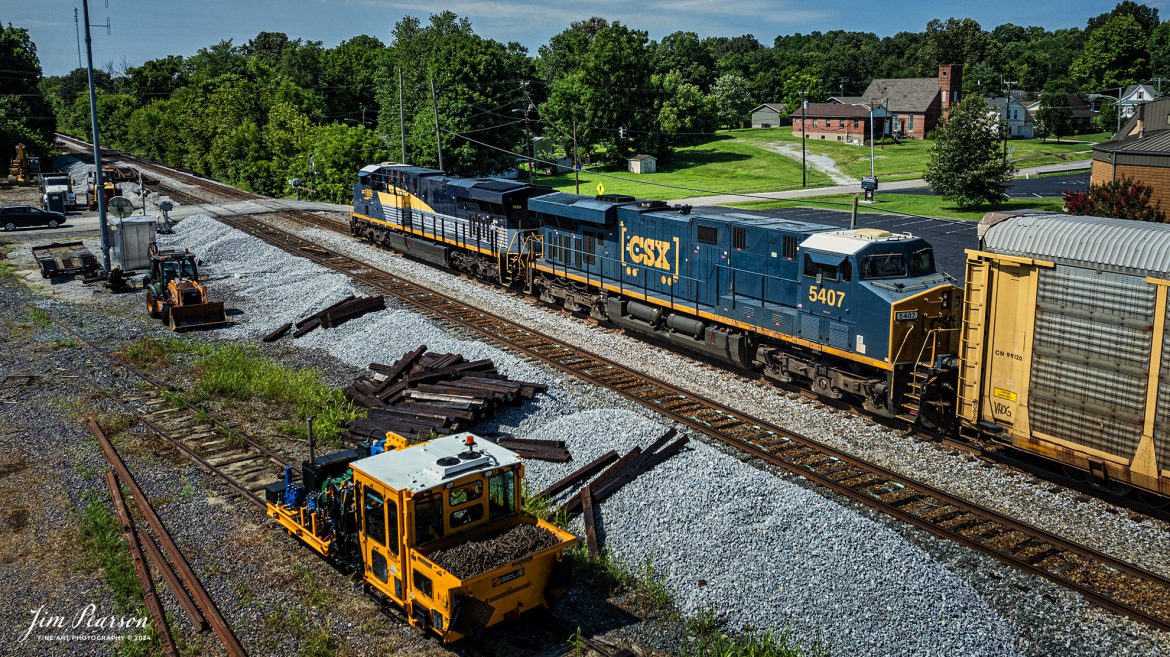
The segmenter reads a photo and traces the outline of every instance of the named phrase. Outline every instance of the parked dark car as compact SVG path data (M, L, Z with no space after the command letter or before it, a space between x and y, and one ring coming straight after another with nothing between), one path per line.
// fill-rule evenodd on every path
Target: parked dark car
M12 231L19 227L46 226L52 229L64 224L66 220L65 216L62 212L49 211L26 205L12 205L0 207L0 225L6 231Z

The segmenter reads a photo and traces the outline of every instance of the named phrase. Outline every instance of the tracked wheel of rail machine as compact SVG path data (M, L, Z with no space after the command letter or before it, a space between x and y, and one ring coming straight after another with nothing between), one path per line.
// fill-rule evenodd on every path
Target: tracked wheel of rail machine
M153 242L150 247L151 272L143 280L146 296L147 310L151 317L164 319L172 331L177 331L218 328L228 323L223 302L209 302L207 288L200 283L197 259L187 249L181 252L176 250L160 251Z

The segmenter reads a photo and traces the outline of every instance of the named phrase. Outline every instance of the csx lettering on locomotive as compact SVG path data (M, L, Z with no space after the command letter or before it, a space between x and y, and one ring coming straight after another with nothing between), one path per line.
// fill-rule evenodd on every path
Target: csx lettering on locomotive
M672 244L668 242L634 235L629 237L626 244L626 254L633 263L668 271L673 273L674 269L670 257Z

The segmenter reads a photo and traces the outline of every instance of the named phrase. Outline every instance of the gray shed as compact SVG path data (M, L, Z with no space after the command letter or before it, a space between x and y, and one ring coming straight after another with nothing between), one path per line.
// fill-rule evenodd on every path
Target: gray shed
M750 119L752 128L768 128L781 126L781 119L787 116L785 105L782 103L765 103L756 107L752 110Z

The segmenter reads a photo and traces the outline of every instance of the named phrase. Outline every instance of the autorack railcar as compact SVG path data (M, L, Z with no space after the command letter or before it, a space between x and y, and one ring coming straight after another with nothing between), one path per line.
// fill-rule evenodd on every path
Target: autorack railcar
M1118 482L1170 496L1170 310L1167 299L1170 288L1170 226L1128 220L1033 213L987 214L980 225L981 249L968 252L960 374L958 381L958 415L963 433L1062 463L1075 472L1088 473L1098 483Z

